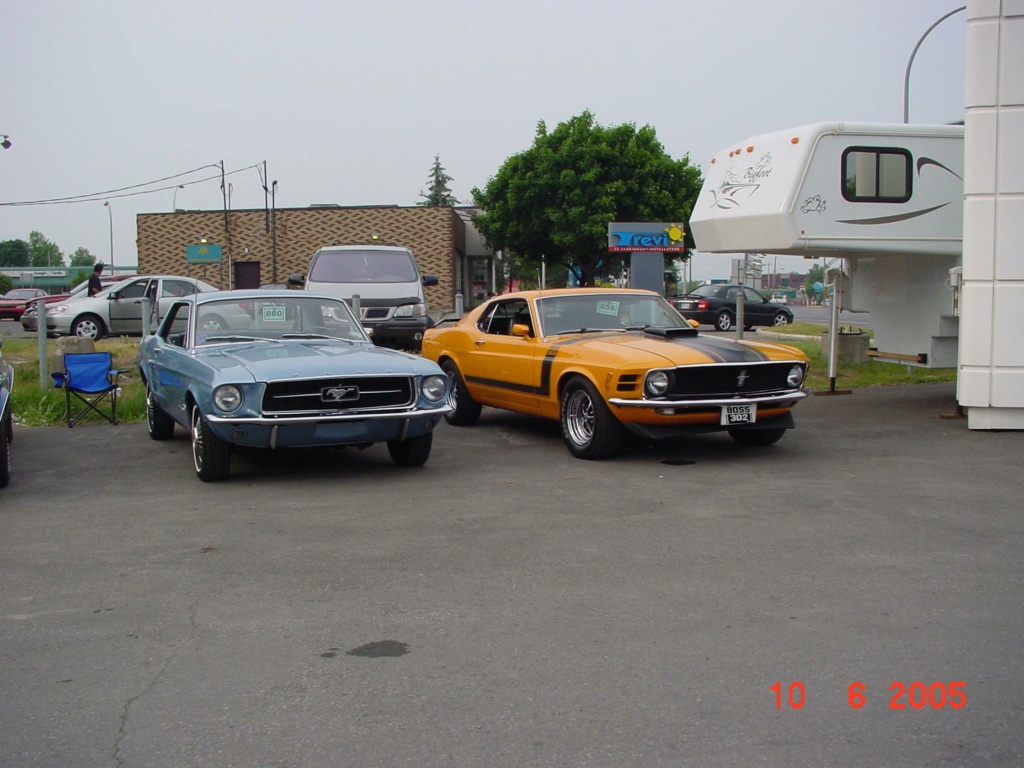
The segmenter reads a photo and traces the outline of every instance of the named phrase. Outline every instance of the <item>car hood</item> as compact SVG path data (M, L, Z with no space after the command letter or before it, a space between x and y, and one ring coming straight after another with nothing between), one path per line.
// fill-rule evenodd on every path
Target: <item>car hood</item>
M651 358L661 358L661 364L675 366L708 363L742 363L775 360L806 360L804 353L798 349L784 345L742 341L701 334L693 336L661 337L642 332L581 334L558 344L561 351L581 353L587 349L606 357L616 357L624 364L651 364Z
M441 373L435 364L417 356L368 344L298 340L286 340L278 342L250 342L201 347L194 352L196 358L217 371L226 379L261 381L269 380L318 378L331 376L399 374L408 375L427 375Z

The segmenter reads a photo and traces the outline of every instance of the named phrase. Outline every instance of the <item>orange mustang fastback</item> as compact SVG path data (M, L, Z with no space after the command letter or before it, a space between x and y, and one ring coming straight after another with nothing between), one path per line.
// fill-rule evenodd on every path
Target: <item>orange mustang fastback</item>
M472 425L478 420L483 405L560 420L565 441L572 455L586 460L610 457L623 445L626 429L648 439L677 437L693 433L725 431L740 445L766 446L777 442L794 423L790 410L807 394L802 388L809 360L801 350L789 346L700 334L659 295L651 291L594 288L529 291L496 296L450 325L441 324L425 333L421 354L439 364L451 380L449 403L453 410L445 417L452 425Z

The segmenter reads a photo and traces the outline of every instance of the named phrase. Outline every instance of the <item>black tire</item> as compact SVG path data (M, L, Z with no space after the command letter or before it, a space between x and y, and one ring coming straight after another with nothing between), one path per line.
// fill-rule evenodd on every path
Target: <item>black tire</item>
M229 475L231 453L230 446L218 438L213 432L199 410L198 406L193 406L191 416L192 452L195 471L200 480L207 482L217 482L225 479Z
M106 335L106 328L104 322L97 315L87 314L75 319L70 329L70 335L94 340L98 340Z
M447 360L440 366L449 379L449 393L447 397L447 403L452 409L445 417L446 423L456 426L471 426L477 423L481 414L482 406L471 398L467 390L459 369L453 361Z
M625 436L625 429L612 413L592 384L583 377L577 376L567 382L561 395L560 415L563 437L570 453L577 458L588 460L598 460L610 457L620 450Z
M10 414L5 418L0 418L0 488L6 487L9 483L11 475L11 460L10 443L13 439L13 426Z
M783 436L787 430L785 429L758 429L754 430L734 429L729 431L729 434L736 443L742 446L749 447L762 447L771 445L779 441Z
M147 426L150 437L154 440L161 441L169 440L174 436L175 422L157 403L155 397L147 386L146 395Z
M773 321L773 326L785 326L790 324L790 320L788 315L784 312L780 311L774 316Z
M733 319L731 313L723 309L716 318L715 325L716 329L723 332L728 331L733 327Z
M409 467L422 466L428 460L431 450L433 433L429 432L423 435L400 441L395 440L387 442L388 450L393 461L397 466Z
M200 332L213 333L229 330L227 322L221 317L215 314L203 315L198 329Z

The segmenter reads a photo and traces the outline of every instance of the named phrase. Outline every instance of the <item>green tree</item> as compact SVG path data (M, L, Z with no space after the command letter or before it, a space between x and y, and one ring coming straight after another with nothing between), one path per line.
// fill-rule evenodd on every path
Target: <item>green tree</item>
M13 280L9 276L4 274L0 274L0 296L6 293L13 288Z
M473 188L474 203L484 210L474 222L492 248L511 252L513 270L534 273L545 259L550 275L559 267L574 273L581 286L593 285L600 264L602 274L617 275L623 267L623 255L607 252L607 225L614 221L685 223L702 184L699 168L690 165L688 156L676 161L665 152L652 127L627 124L607 127L598 125L589 110L548 131L544 121L539 121L532 147L507 159L483 189ZM687 233L685 244L692 249L692 237Z
M78 266L93 266L96 262L96 257L87 249L83 247L79 247L70 257L69 266L73 267Z
M28 243L23 240L17 239L0 242L0 267L28 267L31 263L31 256Z
M49 240L41 233L37 231L30 232L28 244L31 256L31 267L64 267L64 258L63 254L57 245Z
M419 194L423 199L416 204L422 206L455 206L460 204L459 200L454 197L448 184L454 179L446 173L446 169L440 164L439 155L435 155L434 163L428 178L428 192Z

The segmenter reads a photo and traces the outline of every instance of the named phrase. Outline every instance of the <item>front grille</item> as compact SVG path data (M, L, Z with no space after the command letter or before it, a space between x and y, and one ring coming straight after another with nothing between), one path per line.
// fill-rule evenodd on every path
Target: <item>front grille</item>
M361 307L361 316L363 320L385 320L389 319L393 308L385 307Z
M265 415L276 415L365 411L408 408L414 403L414 378L397 377L336 377L319 379L282 381L268 383L263 399L262 410ZM324 391L330 391L337 399L324 399Z
M753 363L699 366L684 366L676 368L672 388L664 397L668 399L697 397L750 396L794 390L786 381L794 362L779 363Z

